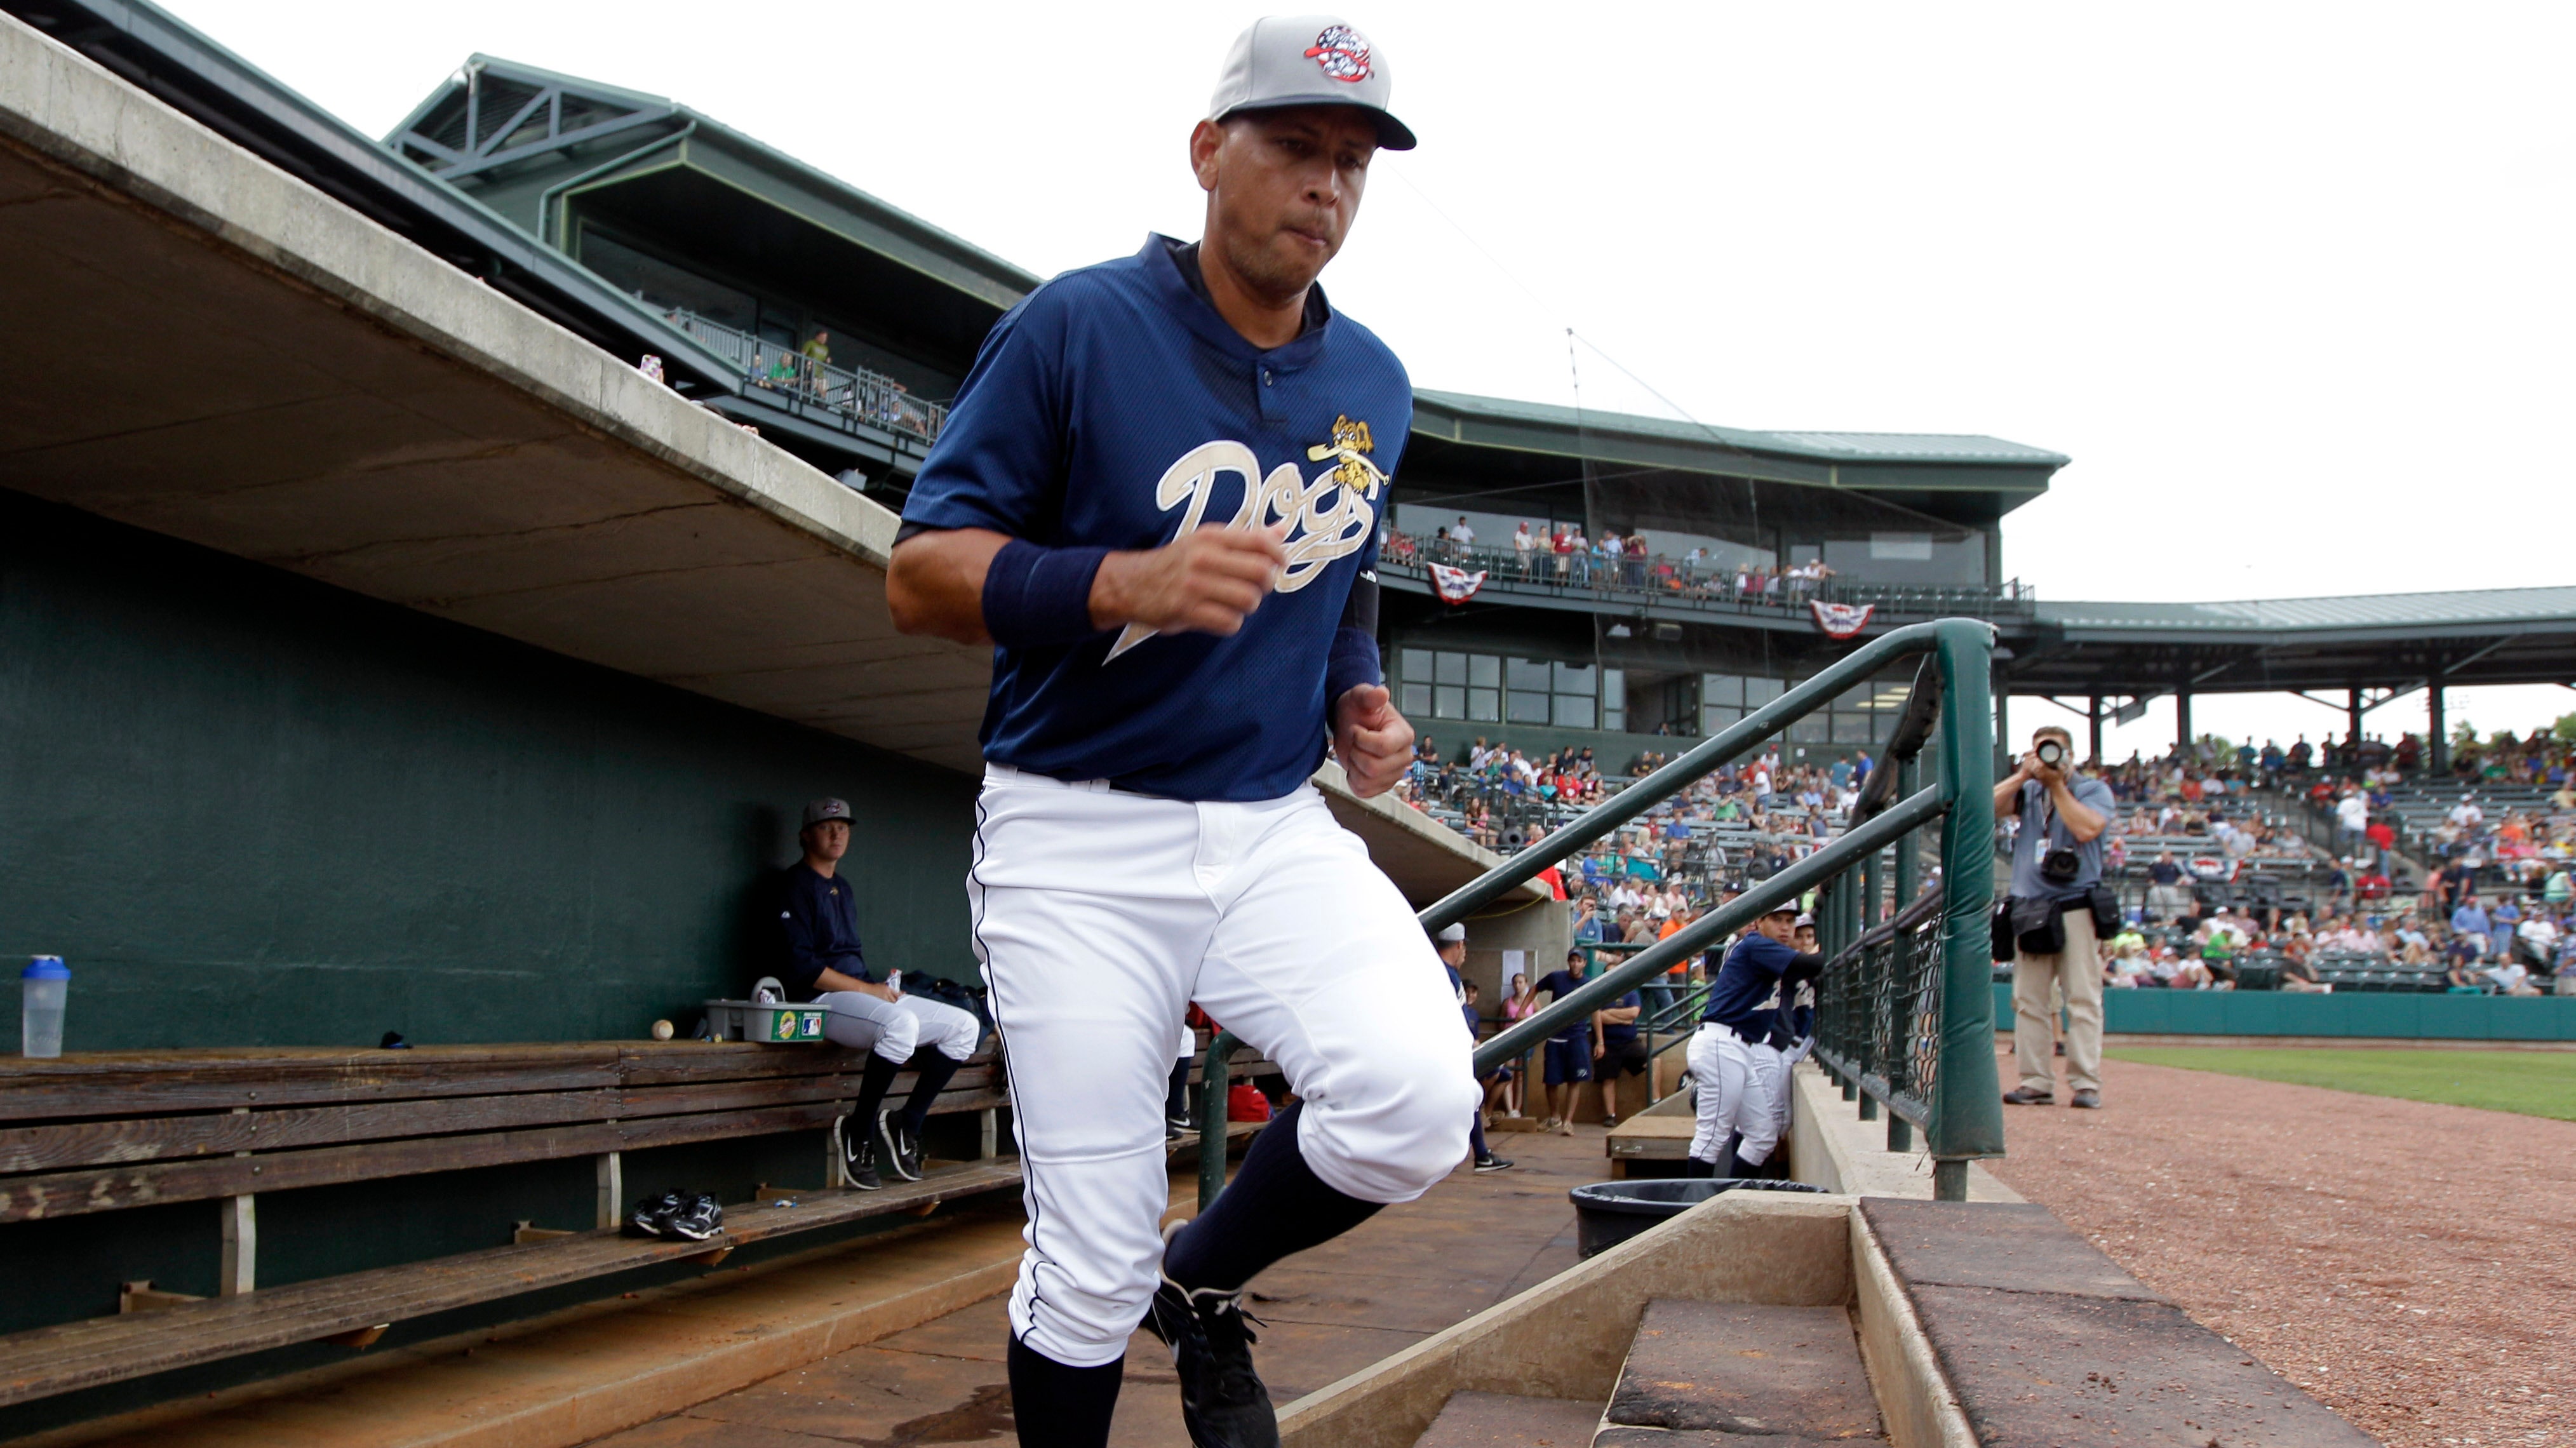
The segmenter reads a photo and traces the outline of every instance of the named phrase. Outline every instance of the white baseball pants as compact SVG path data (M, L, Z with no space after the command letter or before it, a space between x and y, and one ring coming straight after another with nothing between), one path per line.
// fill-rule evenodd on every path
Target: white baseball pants
M1693 1078L1696 1125L1689 1156L1725 1169L1724 1155L1730 1138L1739 1131L1743 1138L1736 1149L1746 1162L1757 1165L1765 1161L1781 1135L1776 1101L1786 1074L1780 1051L1745 1041L1726 1026L1704 1021L1687 1048L1688 1067Z
M1407 904L1311 787L1264 803L1182 802L1112 791L1102 782L1067 783L994 765L986 772L969 890L975 933L1004 1047L1024 1176L1028 1247L1009 1306L1013 1332L1041 1355L1077 1367L1118 1360L1157 1283L1169 1189L1162 1113L1177 1024L1193 1000L1262 1057L1278 1064L1303 1102L1297 1145L1313 1172L1336 1191L1381 1204L1412 1201L1461 1162L1478 1093L1445 971Z
M953 1061L963 1062L972 1055L981 1034L981 1024L971 1012L932 999L903 996L890 1002L862 992L844 991L820 994L814 1002L830 1009L823 1028L827 1039L844 1047L869 1050L899 1065L909 1061L921 1044L933 1045Z

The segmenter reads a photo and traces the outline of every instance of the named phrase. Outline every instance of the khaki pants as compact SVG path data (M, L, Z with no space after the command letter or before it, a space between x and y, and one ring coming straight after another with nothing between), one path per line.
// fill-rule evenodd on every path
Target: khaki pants
M2078 906L2064 912L2065 946L2058 954L2036 956L2017 950L2014 976L2015 1054L2022 1087L2054 1093L2052 986L2061 992L2069 1021L2065 1041L2070 1084L2076 1090L2099 1090L2103 1012L2103 973L2091 910Z

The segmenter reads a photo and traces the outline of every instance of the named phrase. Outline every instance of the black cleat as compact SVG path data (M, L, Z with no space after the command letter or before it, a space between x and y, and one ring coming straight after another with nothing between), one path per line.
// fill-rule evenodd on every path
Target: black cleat
M845 1116L841 1121L840 1139L843 1174L848 1185L856 1190L871 1191L880 1190L883 1184L876 1170L877 1147L873 1132L861 1130L854 1116Z
M1152 1298L1143 1326L1169 1346L1180 1382L1184 1423L1196 1448L1279 1448L1275 1408L1253 1365L1250 1348L1255 1339L1242 1308L1243 1292L1212 1289L1185 1290L1165 1275Z
M1173 1139L1196 1130L1194 1124L1186 1113L1166 1116L1166 1129L1167 1139Z
M919 1181L922 1175L919 1142L916 1133L889 1112L880 1116L877 1125L877 1142L881 1162L904 1181Z
M659 1237L661 1223L684 1208L688 1201L678 1192L667 1192L659 1196L640 1200L626 1219L624 1225L625 1234L644 1237Z
M1474 1160L1473 1173L1482 1174L1509 1170L1515 1165L1513 1161L1501 1159L1489 1154Z
M713 1195L699 1194L687 1199L678 1210L662 1217L657 1223L657 1235L666 1240L694 1242L707 1241L722 1230L723 1209Z

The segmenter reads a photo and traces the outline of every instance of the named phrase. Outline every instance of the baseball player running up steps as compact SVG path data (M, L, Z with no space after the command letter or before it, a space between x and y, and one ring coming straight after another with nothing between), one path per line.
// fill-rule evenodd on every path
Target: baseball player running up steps
M1193 1442L1217 1448L1276 1444L1274 1409L1254 1369L1241 1292L1254 1273L1422 1193L1462 1161L1477 1091L1444 972L1402 898L1307 782L1331 741L1356 793L1384 792L1408 764L1413 730L1389 704L1374 640L1376 536L1411 415L1408 377L1378 338L1330 306L1314 280L1345 241L1375 150L1414 142L1389 113L1386 58L1337 19L1262 19L1236 40L1189 156L1207 201L1201 242L1151 236L1135 256L1063 274L1033 293L991 331L910 496L888 574L888 600L899 629L996 645L969 902L1010 1078L1029 1227L1010 1314L1009 1377L1022 1444L1105 1444L1127 1341L1141 1320L1171 1347ZM1170 1237L1156 1231L1168 1198L1162 1111L1174 1031L1192 1000L1284 1070L1299 1099L1264 1132L1214 1206Z
M1755 1175L1780 1138L1782 1121L1777 1102L1788 1078L1784 1008L1800 983L1814 979L1822 970L1823 956L1792 949L1798 916L1794 906L1784 906L1761 917L1728 953L1710 990L1703 1021L1686 1050L1695 1091L1696 1125L1690 1152L1691 1175L1741 1177Z
M857 926L854 887L836 873L850 841L851 808L840 799L818 799L806 805L799 837L805 858L785 870L779 922L781 983L829 1009L824 1034L837 1045L870 1051L857 1102L840 1124L842 1167L851 1185L863 1190L881 1189L880 1163L905 1180L920 1180L919 1136L935 1097L977 1046L982 1027L972 1013L943 1003L904 995L893 976L882 982L864 963ZM895 1075L908 1064L916 1069L916 1084L902 1112L889 1114L882 1104Z

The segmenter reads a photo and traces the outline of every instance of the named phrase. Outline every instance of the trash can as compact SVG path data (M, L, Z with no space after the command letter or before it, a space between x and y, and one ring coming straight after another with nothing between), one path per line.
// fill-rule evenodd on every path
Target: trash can
M1569 1193L1578 1214L1579 1256L1591 1257L1717 1195L1731 1190L1819 1193L1824 1189L1802 1182L1775 1179L1703 1178L1605 1181L1573 1188Z

